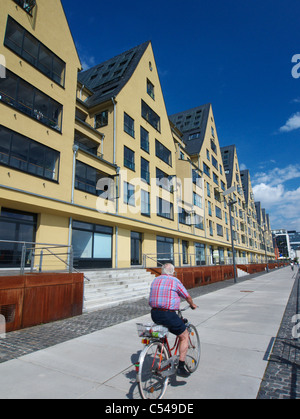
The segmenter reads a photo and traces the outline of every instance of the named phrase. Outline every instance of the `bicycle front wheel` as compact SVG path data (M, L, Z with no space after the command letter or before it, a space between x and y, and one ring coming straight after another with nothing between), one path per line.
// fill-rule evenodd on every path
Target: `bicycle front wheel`
M192 325L190 325L188 329L189 333L189 346L187 354L185 363L187 368L191 373L195 372L199 365L200 361L201 351L200 340L196 327Z
M142 352L140 356L139 368L138 377L138 383L141 396L144 399L161 399L165 393L168 383L169 379L163 376L161 369L161 366L163 362L169 359L169 356L165 347L162 343L158 342L153 342L145 348Z

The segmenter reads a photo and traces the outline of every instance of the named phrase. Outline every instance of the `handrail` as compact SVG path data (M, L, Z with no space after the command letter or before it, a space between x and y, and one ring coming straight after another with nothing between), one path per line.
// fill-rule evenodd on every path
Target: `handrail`
M24 275L25 271L26 259L26 253L29 252L30 266L31 271L33 271L33 265L35 256L38 251L39 253L39 272L42 272L43 257L48 256L52 256L56 258L65 265L69 269L69 273L76 272L83 273L74 268L73 263L73 247L69 245L52 244L46 243L41 243L21 241L4 240L0 240L0 243L15 244L22 246L21 251L20 270L20 274ZM54 249L63 249L64 247L68 250L64 253L53 252ZM65 255L68 257L67 261L59 256ZM90 280L84 273L83 275L85 280L90 281ZM45 251L49 253L48 255L43 254Z
M206 266L227 265L233 265L233 260L232 256L225 258L214 263L207 263L211 257L206 255L205 259L199 257L199 254L187 252L186 256L190 263L182 263L182 259L183 253L163 253L143 254L143 265L146 269L148 259L153 261L157 263L157 267L165 265L158 261L164 259L173 261L173 264L178 267L188 266ZM271 263L277 263L277 260L269 259L266 261L249 261L247 257L237 257L236 260L238 265L245 265ZM195 265L192 264L192 259L194 256ZM178 263L179 261L178 265L175 263L177 258ZM196 257L199 259L196 261ZM197 265L197 262L201 264Z

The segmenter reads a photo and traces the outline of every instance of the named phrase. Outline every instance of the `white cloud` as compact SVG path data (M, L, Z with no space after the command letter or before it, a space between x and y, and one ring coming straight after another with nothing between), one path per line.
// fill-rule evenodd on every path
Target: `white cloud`
M282 132L289 132L300 128L300 112L297 112L289 118L285 125L280 128L279 131Z
M241 164L240 165L240 169L241 171L246 170L247 170L247 166L243 163Z
M300 177L300 165L290 165L282 169L276 168L268 172L258 173L253 176L253 190L255 201L260 201L263 208L265 208L270 217L272 229L280 229L280 228L300 231L300 208L299 204L300 200L300 186L293 190L287 189L285 182Z
M300 177L300 164L290 165L285 168L281 169L279 168L275 168L267 172L259 172L254 175L253 180L253 184L267 184L273 186L281 184L289 180L295 179Z

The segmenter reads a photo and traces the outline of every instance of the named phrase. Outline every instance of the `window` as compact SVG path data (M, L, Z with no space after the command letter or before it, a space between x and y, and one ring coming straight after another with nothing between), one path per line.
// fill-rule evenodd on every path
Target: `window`
M217 218L222 219L222 213L221 208L220 208L216 206L215 207L216 217L219 217Z
M72 242L74 253L74 266L81 268L91 267L96 268L112 268L112 242L113 228L106 226L85 223L77 221L73 221L72 230Z
M200 208L202 208L202 197L194 192L193 193L193 197L194 205Z
M141 265L142 261L142 234L137 232L131 232L131 266L136 266Z
M141 149L149 153L149 132L142 127L140 127L140 133L141 145Z
M182 263L184 264L188 264L188 252L189 242L182 240Z
M170 150L168 149L161 143L157 140L156 141L156 156L166 163L170 166L172 166L172 155Z
M134 138L135 138L134 124L134 120L127 114L124 111L124 131Z
M179 214L178 212L179 223L187 225L190 225L191 223L191 218L189 213L184 209L180 207L179 208Z
M210 177L210 170L208 166L203 162L203 170L206 175Z
M149 161L148 161L143 158L141 158L141 179L150 184L150 178L149 165Z
M223 236L223 229L222 225L216 224L217 228L217 235L219 236Z
M213 224L211 220L209 220L209 231L211 236L213 236Z
M173 190L173 184L172 180L173 178L158 168L156 168L156 185L170 192L174 191Z
M135 187L129 183L128 182L124 182L124 203L128 205L135 206Z
M218 186L219 184L219 179L217 175L213 172L213 178L214 184L215 182Z
M58 181L60 153L52 149L32 140L4 127L0 126L0 164L15 168L24 172L50 180Z
M212 210L211 203L212 202L208 201L208 212L209 216L212 216Z
M66 64L44 45L10 17L8 18L6 33L4 42L5 46L12 50L52 80L62 86L65 84L65 72ZM27 0L24 4L28 4L30 2Z
M98 129L107 125L108 125L108 111L106 110L96 115L95 116L95 123L94 125L95 129Z
M160 117L145 103L142 99L142 117L153 127L158 131L160 132Z
M173 259L174 257L174 239L166 237L158 236L157 237L157 261L158 261L162 264L169 262L170 263L174 263Z
M1 101L15 108L21 112L37 120L47 126L58 131L61 131L62 121L62 105L52 99L48 96L8 70L6 70L6 78L0 78L0 101Z
M207 196L210 197L211 197L210 185L211 184L207 183Z
M36 5L36 0L13 0L16 4L23 8L28 14L32 15L32 12L34 8Z
M107 189L104 185L100 185L104 188L100 189L97 186L99 181L105 178L105 179L110 177L106 174L101 172L94 168L79 161L76 161L75 184L75 188L84 192L100 196L105 192L105 197L109 193L109 189L111 186L108 181Z
M150 193L142 189L141 192L141 214L145 216L149 216L150 218Z
M135 155L134 151L133 151L125 146L124 147L124 166L134 171L135 169Z
M191 134L190 134L188 138L189 141L194 140L200 138L200 132L197 133Z
M36 238L37 224L37 214L22 212L2 207L0 213L0 240L5 241L0 244L0 268L20 268L22 256L22 248L24 242L35 242ZM26 267L30 267L32 255L32 249L27 248L24 261Z
M155 100L154 87L154 86L147 78L147 92L150 97L154 100Z
M214 167L218 170L218 163L214 156L212 156L212 163Z
M157 198L157 215L161 216L159 217L167 218L170 220L174 220L174 215L173 206L172 202L166 201L166 200L161 198Z
M198 172L197 170L193 169L192 172L192 179L194 184L201 188L202 188L201 176Z
M211 148L216 155L217 153L217 148L213 140L211 138Z

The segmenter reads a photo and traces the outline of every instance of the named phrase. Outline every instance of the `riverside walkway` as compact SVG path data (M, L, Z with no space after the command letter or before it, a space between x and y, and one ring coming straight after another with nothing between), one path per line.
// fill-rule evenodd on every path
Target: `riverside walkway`
M187 380L172 378L164 399L246 399L271 399L290 398L295 399L300 397L300 340L297 336L297 324L292 321L299 312L300 293L299 276L290 267L240 278L236 284L231 280L194 289L190 291L199 308L195 311L188 311L187 316L197 327L200 334L202 353L199 369ZM6 339L0 339L0 399L65 399L94 398L110 400L115 399L139 399L135 378L134 364L137 360L142 346L136 332L135 323L150 320L147 300L143 299L133 304L125 304L97 312L85 314L78 317L6 334Z

